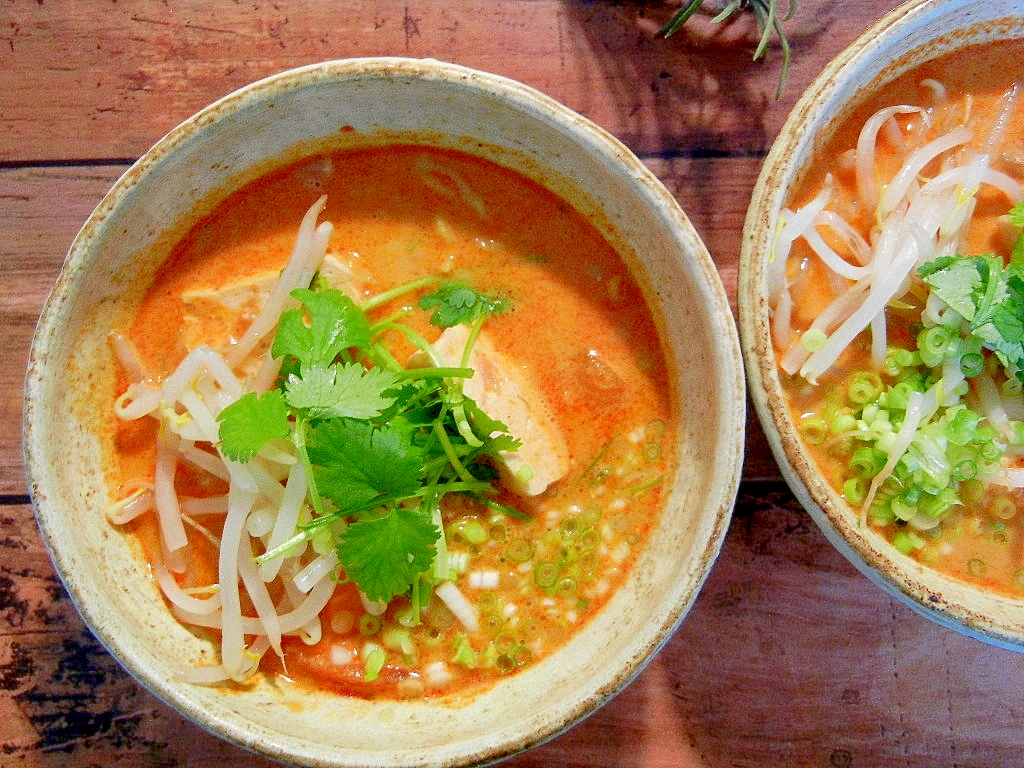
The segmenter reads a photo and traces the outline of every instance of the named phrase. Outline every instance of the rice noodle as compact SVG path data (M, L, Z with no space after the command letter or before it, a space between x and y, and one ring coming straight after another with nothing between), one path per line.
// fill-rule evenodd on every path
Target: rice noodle
M184 440L179 443L179 452L182 460L224 481L230 481L230 474L222 459L218 456L197 446L193 442Z
M322 579L332 574L337 567L339 562L336 550L332 550L320 556L311 562L294 576L291 581L299 592L307 593Z
M487 216L486 205L482 197L460 176L451 169L430 159L424 157L417 161L415 169L424 184L432 190L448 197L458 199L465 203L483 219Z
M138 381L130 384L126 391L115 400L114 411L116 416L124 420L135 420L152 414L159 409L163 400L163 393L162 389L145 382Z
M122 525L131 521L154 508L155 502L152 482L136 481L128 485L124 496L109 507L107 511L108 520L115 525Z
M136 347L123 333L112 331L108 336L111 347L120 366L132 381L141 382L148 380L149 378Z
M883 468L872 480L865 500L861 508L861 524L866 525L868 511L879 488L888 479L896 465L906 452L918 427L934 413L938 405L938 384L924 393L914 390L910 393L904 419L889 448L887 460Z
M861 293L867 290L869 286L865 280L856 284L848 291L838 297L823 310L804 333L803 338L807 336L808 332L820 332L826 334L838 323L847 318L861 299ZM811 354L810 350L798 338L786 351L780 361L780 367L791 375L797 372Z
M284 658L281 643L282 632L278 613L265 583L260 577L250 542L249 536L241 536L239 544L240 548L237 560L237 567L248 596L256 612L263 629L259 634L266 637L271 647L279 658Z
M177 436L167 430L163 430L157 440L154 482L154 500L159 519L163 545L167 553L171 555L187 546L188 538L183 524L174 481L178 460L176 451L178 440Z
M242 546L245 520L256 499L257 493L256 484L240 465L229 461L228 465L232 480L218 561L218 578L222 591L221 630L222 634L221 651L223 665L232 678L237 680L244 663L244 633L242 627L241 600L239 589L239 558L243 555Z
M816 225L828 227L843 243L855 258L858 264L862 266L870 264L872 257L871 246L852 225L834 212L825 209L821 211L815 220Z
M307 493L308 486L305 469L301 463L295 463L291 467L287 482L276 506L277 511L275 524L266 545L268 550L272 550L286 542L295 532ZM270 581L277 577L284 558L273 558L262 564L259 569L260 577L265 581Z
M814 252L829 270L838 276L852 280L860 279L870 274L870 267L862 265L856 266L848 263L829 245L825 241L816 228L812 226L807 231L803 233L803 237Z
M893 179L882 188L876 210L878 219L884 221L885 217L909 196L911 186L925 167L939 156L956 147L968 143L972 137L972 131L966 126L960 126L949 133L936 139L911 153Z
M181 588L173 575L160 563L155 563L154 572L157 582L165 596L173 605L195 614L209 614L219 609L221 604L219 592L214 592L209 598L197 598L187 593Z
M255 349L257 345L273 331L282 312L294 303L289 294L296 288L307 287L323 260L333 228L329 221L317 226L317 219L326 204L326 196L321 196L307 212L301 222L292 255L264 305L243 336L229 350L226 357L232 367L237 366Z
M453 582L445 581L435 586L435 593L452 612L459 621L470 631L476 631L479 626L479 620L477 609Z
M285 635L295 633L316 619L326 606L335 588L334 582L328 577L318 583L298 606L284 613L280 613L278 619L281 632ZM197 614L175 607L172 612L182 621L196 626L223 630L225 618L222 612L214 612L207 614ZM232 620L237 622L237 629L240 636L262 636L263 624L258 618L239 616Z
M165 381L163 386L164 398L170 403L176 402L187 388L191 387L195 379L205 370L212 378L214 382L237 398L241 396L243 389L238 377L234 374L225 358L208 346L202 345L190 351L175 370Z
M112 333L109 340L116 357L132 381L114 405L116 416L127 421L150 416L159 422L153 483L142 483L113 505L107 514L114 523L125 523L152 508L156 510L163 557L154 567L156 579L175 616L185 623L221 631L221 663L183 672L182 678L202 685L245 680L257 670L260 659L270 648L281 657L283 636L295 635L308 644L323 636L319 616L335 590L336 552L311 558L305 545L257 566L254 554L279 546L294 536L306 510L309 487L305 469L290 445L269 443L258 456L243 465L220 455L218 414L248 391L264 392L273 386L280 367L263 342L276 327L281 312L295 304L289 294L297 287L307 287L323 260L332 230L330 223L316 224L327 200L322 196L308 209L299 228L291 257L272 289L266 303L241 338L223 354L205 344L192 349L162 382L149 378L136 349L123 334ZM181 587L175 574L186 571L187 522L217 549L217 582L210 597L198 598ZM174 484L178 469L180 465L227 484L227 490L208 497L179 497ZM219 537L193 521L192 516L224 516ZM252 371L251 378L235 371Z
M283 571L281 580L285 590L285 597L278 609L285 612L302 605L306 598L306 593L297 588L294 581L299 576L294 572L298 566L298 562L292 557L287 563ZM319 642L323 636L323 625L319 613L293 632L305 645L313 645ZM323 583L332 584L334 579L334 568L323 574L319 580L310 584L310 592L313 587Z
M198 497L200 498L186 497L180 497L179 500L181 510L184 515L193 516L197 516L221 514L226 514L228 506L228 500L226 495L218 495L220 496Z
M919 107L904 105L896 105L879 111L869 118L858 137L856 156L856 183L858 196L867 209L872 210L878 205L878 185L875 175L875 149L879 132L882 126L896 115L918 113L924 111Z

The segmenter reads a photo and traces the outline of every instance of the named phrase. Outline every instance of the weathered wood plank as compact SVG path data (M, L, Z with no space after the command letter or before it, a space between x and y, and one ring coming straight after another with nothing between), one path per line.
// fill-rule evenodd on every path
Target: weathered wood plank
M327 59L374 55L393 55L440 58L516 78L545 92L595 120L641 153L712 151L740 154L765 151L797 96L823 64L895 3L891 0L806 0L786 28L796 54L784 98L773 98L783 58L775 46L763 62L751 61L757 34L750 19L724 27L697 18L668 42L653 35L671 13L670 4L546 0L467 3L456 0L372 0L368 2L287 4L204 0L177 5L151 0L134 2L46 3L27 0L6 0L0 9L0 161L138 157L158 137L197 110L234 89L285 69Z
M0 170L0 219L3 223L4 237L0 239L0 320L5 336L0 352L0 390L6 394L0 399L0 423L20 426L24 377L35 324L47 295L56 278L72 240L90 213L126 166L86 167L31 167ZM0 494L25 494L25 487L21 451L21 429L7 428L0 435Z
M774 46L764 64L750 61L753 37L749 22L716 28L699 19L670 41L655 40L652 33L673 9L659 2L532 0L477 3L461 0L368 0L353 4L130 0L72 3L0 0L0 272L0 323L7 333L0 362L0 420L19 423L22 379L34 321L76 230L125 166L180 120L236 87L289 67L329 58L365 55L433 56L508 75L541 89L590 117L635 149L680 200L714 257L734 310L740 228L761 158L800 92L830 57L893 4L893 0L802 0L797 18L787 25L796 55L789 86L778 101L772 97L782 59ZM954 766L974 768L1020 764L1019 720L1024 709L1024 658L948 632L912 613L874 588L832 549L782 484L750 482L779 475L754 417L750 417L744 482L724 549L689 617L645 673L606 707L552 743L506 763L521 768L609 765L694 768L786 766ZM24 491L18 429L0 431L0 580L0 765L29 767L176 765L268 766L190 724L144 691L101 649L82 624L53 571L27 505L17 503Z

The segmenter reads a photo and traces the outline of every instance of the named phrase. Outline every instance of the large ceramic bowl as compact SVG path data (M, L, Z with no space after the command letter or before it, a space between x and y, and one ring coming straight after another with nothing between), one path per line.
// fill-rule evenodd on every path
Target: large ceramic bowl
M551 738L589 714L635 677L686 616L720 548L735 497L741 464L745 401L738 337L714 264L683 212L654 176L617 140L549 98L507 79L432 61L381 58L329 62L289 71L235 92L189 119L156 144L107 194L77 237L38 326L27 381L24 451L39 525L64 583L89 627L123 666L154 694L197 723L231 742L283 761L310 766L446 766L493 762ZM181 659L198 658L205 643L174 622L131 539L105 523L100 453L82 395L112 364L104 339L110 319L152 276L171 225L196 218L195 201L214 201L256 175L307 153L369 142L413 142L477 153L522 172L570 200L620 245L661 326L684 411L678 438L679 465L663 515L626 584L595 620L553 656L475 696L452 701L371 702L319 692L289 693L264 682L240 692L185 684L175 677Z
M795 428L781 385L770 335L770 317L766 277L781 208L805 164L842 116L868 94L914 65L967 45L996 39L1024 37L1024 17L1019 1L971 2L967 0L910 0L884 17L833 60L800 98L766 159L749 207L742 246L739 291L740 326L750 394L780 467L793 491L828 538L869 579L912 608L943 625L1001 646L1024 650L1024 601L1002 597L924 566L898 552L869 527L861 525L858 515L823 477Z

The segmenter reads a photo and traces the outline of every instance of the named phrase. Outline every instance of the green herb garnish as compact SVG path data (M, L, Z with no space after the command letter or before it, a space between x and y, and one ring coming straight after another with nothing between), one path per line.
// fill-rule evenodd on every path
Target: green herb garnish
M257 558L260 562L279 555L331 524L337 527L336 549L343 572L371 600L386 602L398 595L416 592L413 585L431 571L439 552L446 550L437 512L446 493L461 493L484 501L496 493L492 463L500 451L514 450L519 445L502 423L490 418L462 391L461 380L473 374L469 368L405 368L394 359L380 339L385 332L398 332L427 354L430 346L396 317L374 323L359 304L335 289L297 290L291 294L302 306L282 314L272 345L272 355L284 358L277 387L262 395L249 393L220 412L220 451L230 460L247 463L272 441L290 441L307 471L312 521L287 542ZM481 294L464 284L453 282L420 299L420 307L434 312L430 321L443 328L465 323L472 328L462 359L466 359L485 318L506 308L503 300ZM424 284L418 280L402 290L414 290Z
M919 269L919 274L935 296L942 300L955 314L944 325L978 342L982 348L993 352L1008 375L1024 382L1024 237L1019 235L1011 251L1009 264L993 253L970 257L942 257L926 264ZM1018 226L1024 226L1024 203L1019 203L1011 210L1010 220Z
M754 61L764 57L773 32L777 35L783 55L783 64L776 93L776 99L780 96L785 85L792 56L791 47L782 27L782 22L791 18L797 9L797 0L790 0L788 9L784 16L779 15L778 0L728 0L717 14L712 19L712 23L722 23L739 13L749 12L755 15L761 35L753 56ZM662 37L667 38L674 34L696 13L703 7L708 0L688 0L659 32Z

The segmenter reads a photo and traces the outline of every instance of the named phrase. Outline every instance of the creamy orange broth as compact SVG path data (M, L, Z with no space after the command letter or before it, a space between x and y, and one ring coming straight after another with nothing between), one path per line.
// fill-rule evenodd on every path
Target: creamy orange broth
M821 190L826 174L832 173L842 204L829 204L866 235L871 225L871 213L858 205L850 156L866 119L880 108L896 104L922 103L922 81L929 77L944 84L952 100L979 115L995 115L997 99L1008 90L1016 71L1008 62L1024 61L1024 42L997 42L979 46L925 63L879 89L839 122L830 138L815 149L814 157L787 204L794 209L805 204ZM990 513L994 496L1012 497L1018 511L1024 508L1024 494L991 487L983 492L967 488L967 505L954 508L942 523L943 534L913 554L917 559L949 574L1009 594L1024 595L1024 517L1019 513L1008 519ZM781 374L794 420L799 425L802 419L821 412L826 404L840 400L839 392L853 371L871 369L868 333L863 333L815 387L798 377ZM825 270L801 240L790 257L789 276L802 274L793 293L795 329L806 328L834 295L828 285ZM1010 243L1000 236L996 218L1009 210L1005 195L989 190L981 193L968 237L967 254L1007 253ZM842 446L806 446L827 478L840 491L847 477ZM901 322L899 312L888 309L890 346L907 346L911 335L906 322ZM879 144L878 164L887 179L899 165L889 144L883 140ZM1019 178L1024 167L1024 156L1002 158L995 166ZM1007 136L1024 137L1024 109L1016 109ZM919 120L919 115L899 116L904 123ZM1010 140L1010 147L1024 148L1019 138Z
M321 193L329 197L322 218L336 225L328 252L353 270L362 295L368 297L429 273L461 277L480 290L509 295L512 311L489 318L484 330L494 346L534 381L547 399L571 452L569 475L539 498L503 498L533 516L529 523L468 504L450 504L444 512L450 547L478 555L473 566L500 572L498 589L463 589L481 609L481 631L467 636L434 600L416 634L416 660L392 650L377 682L363 680L360 623L363 612L353 587L341 584L322 617L324 639L311 647L294 640L286 641L286 675L305 683L363 696L416 696L465 691L535 660L562 644L605 604L628 572L645 541L662 499L661 478L671 473L674 409L657 327L634 280L614 248L569 204L515 173L471 156L412 147L386 147L311 158L261 179L229 197L183 239L159 271L127 333L152 374L165 377L186 353L184 291L223 287L247 275L280 269L288 258L302 214ZM152 472L154 423L117 425L114 486ZM423 161L454 173L486 207L483 216L460 194L446 194L422 183ZM210 584L216 577L215 555L209 546L196 546L183 586ZM204 341L220 348L244 329L247 319L209 318ZM457 675L453 684L433 689L421 671L433 661L446 661ZM190 493L216 493L220 481L180 471L179 488ZM535 571L539 562L562 563L551 586L538 586ZM475 667L450 662L465 639L480 658ZM487 534L484 542L470 543L461 532L470 521L480 522ZM132 525L154 553L151 519ZM425 316L418 329L429 338L437 337ZM201 523L217 534L218 519L202 518Z

